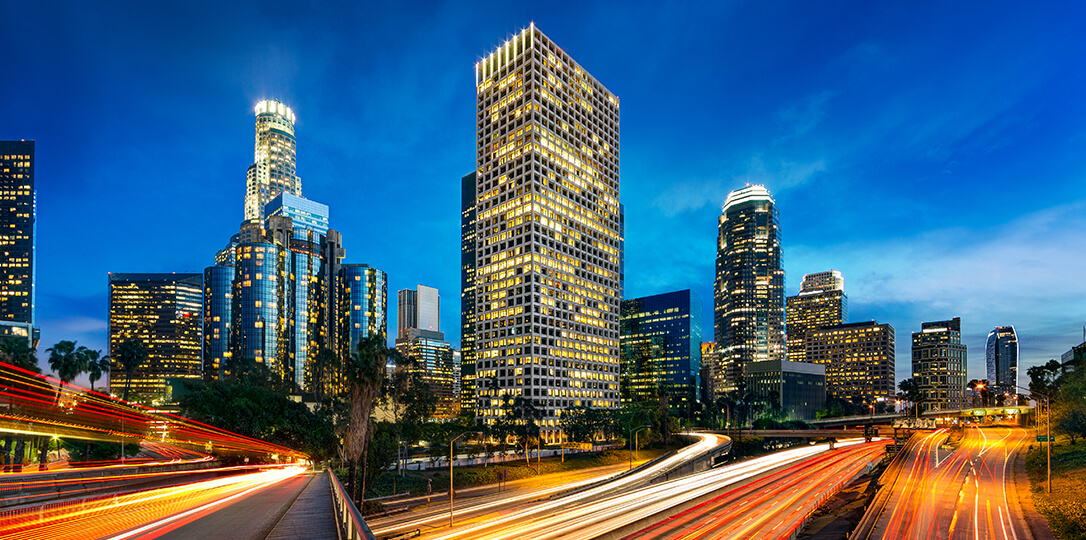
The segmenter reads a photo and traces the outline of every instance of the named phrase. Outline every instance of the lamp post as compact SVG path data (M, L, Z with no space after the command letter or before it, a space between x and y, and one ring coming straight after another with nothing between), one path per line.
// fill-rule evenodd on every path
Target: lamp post
M482 432L464 432L454 438L450 442L450 458L449 462L450 474L450 488L449 492L450 504L450 529L453 525L453 502L454 498L453 481L454 442L464 436L469 434L482 435Z
M652 427L649 425L643 425L631 430L631 439L637 436L636 435L639 431ZM637 442L636 438L635 439L635 443L633 448L631 448L630 455L630 470L632 470L632 463L633 453L637 446Z
M1046 424L1047 460L1047 484L1046 491L1049 495L1051 492L1051 450L1052 442L1051 431L1050 400L1049 396L1032 390L1027 388L1021 387L1016 385L1015 388L1026 390L1030 391L1031 395L1035 394L1044 398L1045 399L1046 419Z

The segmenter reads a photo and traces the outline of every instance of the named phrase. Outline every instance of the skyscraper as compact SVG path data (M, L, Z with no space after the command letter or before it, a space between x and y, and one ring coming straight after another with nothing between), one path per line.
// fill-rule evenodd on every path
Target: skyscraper
M892 326L870 321L825 327L808 332L805 341L807 362L824 365L826 374L826 390L828 395L861 404L895 399L895 332Z
M35 286L36 198L34 174L35 156L35 141L0 141L0 200L5 201L0 213L0 336L14 336L27 339L36 347L35 324Z
M337 278L337 345L340 358L355 351L360 340L372 336L387 337L387 273L366 264L343 264L339 270Z
M619 101L616 97L532 24L476 64L477 105L475 335L477 380L497 381L486 388L478 385L477 417L490 423L499 416L504 398L526 397L542 414L543 439L549 443L559 440L559 413L569 406L617 407L618 403L619 290L622 243L619 198Z
M846 323L848 319L848 311L847 296L844 291L843 278L838 270L805 275L798 295L787 298L786 307L787 335L786 333L788 361L807 361L806 350L806 341L811 332L827 327Z
M455 417L460 408L459 399L455 389L459 384L453 381L453 375L460 370L453 365L454 356L451 344L445 340L438 323L440 316L440 295L436 288L418 285L416 290L406 289L398 291L398 328L396 348L403 356L412 358L415 364L409 368L418 373L437 398L436 416L448 418Z
M921 409L926 411L935 410L956 409L962 406L965 393L967 358L967 346L961 343L961 319L956 317L951 320L922 323L922 331L912 333L912 370L914 383L918 386L921 396Z
M744 366L751 362L784 359L784 271L782 266L781 237L778 209L765 186L753 185L733 191L727 197L720 216L716 268L714 314L715 341L722 347L721 359L725 390L733 390Z
M986 364L987 378L993 395L1014 395L1018 393L1018 366L1019 346L1014 326L1000 326L994 328L988 335L986 345Z
M403 289L398 292L397 303L398 307L397 316L397 337L404 337L406 329L413 328L440 332L440 296L436 288L426 286L419 284L416 289Z
M620 334L620 346L621 392L624 400L651 400L666 399L670 408L675 414L685 417L691 412L693 403L700 399L700 376L702 356L702 306L700 298L690 289L621 301Z
M136 369L130 383L129 400L153 406L167 405L173 402L170 381L176 379L196 379L201 377L202 325L201 321L203 289L202 275L197 273L110 273L109 278L109 354L111 358L110 391L116 397L122 396L127 374L119 362L119 346L130 338L142 342L148 354L147 360Z
M263 221L265 205L281 193L285 192L295 195L302 195L301 181L296 172L296 142L294 129L295 116L292 110L279 101L265 100L258 103L255 109L256 117L256 132L254 150L254 163L248 167L244 211L244 219Z
M461 319L460 390L461 410L474 412L476 404L475 397L475 365L476 361L475 348L475 266L476 262L475 223L476 212L475 207L476 173L472 172L462 177L461 250L461 300L460 307Z

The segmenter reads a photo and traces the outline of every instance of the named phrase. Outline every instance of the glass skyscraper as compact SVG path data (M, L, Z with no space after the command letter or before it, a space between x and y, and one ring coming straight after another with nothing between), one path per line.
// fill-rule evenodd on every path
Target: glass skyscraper
M986 345L986 370L990 388L994 395L1008 394L1012 396L1018 394L1018 368L1019 346L1014 326L1000 326L993 329L988 335Z
M475 201L476 173L472 172L461 178L462 195L461 230L461 288L460 317L461 337L460 366L460 392L461 410L474 412L476 404L475 387L476 358L475 353L475 266L476 262L475 223Z
M230 356L230 338L232 299L235 270L232 259L229 266L212 266L205 269L203 282L204 290L203 306L204 312L203 321L204 327L203 331L204 343L203 353L204 375L206 379L219 379L221 366Z
M733 191L728 195L720 216L714 294L714 339L721 347L721 368L717 370L725 379L723 387L726 391L734 389L744 366L754 361L783 360L785 356L784 329L784 277L778 209L765 186L753 185Z
M301 196L301 179L296 175L296 159L295 116L292 110L279 101L265 100L258 103L255 109L256 117L256 131L254 149L254 163L248 167L244 208L244 219L261 221L265 218L264 209L269 202L283 192Z
M0 217L0 335L9 335L27 339L32 345L36 346L35 326L35 277L36 271L35 256L36 220L35 163L35 141L0 141L0 200L4 202Z
M700 376L702 352L702 304L700 298L690 289L621 301L620 348L621 386L623 401L667 399L670 410L683 417L691 412L693 402L700 399Z
M478 62L475 67L477 97L475 323L476 377L496 381L496 386L477 388L477 418L489 423L499 418L503 397L527 397L542 414L543 439L548 443L560 440L559 415L564 408L579 405L610 408L618 406L619 311L622 234L619 200L619 99L532 24Z
M170 379L196 379L202 376L201 352L203 345L202 341L203 275L196 273L110 273L109 278L109 354L111 358L110 391L116 397L121 397L127 374L119 363L118 348L125 340L134 339L142 342L148 354L148 360L137 368L130 382L129 400L152 406L163 406L173 402Z
M383 271L364 264L343 264L339 270L337 284L338 348L341 356L353 353L361 339L371 336L387 337L387 274Z

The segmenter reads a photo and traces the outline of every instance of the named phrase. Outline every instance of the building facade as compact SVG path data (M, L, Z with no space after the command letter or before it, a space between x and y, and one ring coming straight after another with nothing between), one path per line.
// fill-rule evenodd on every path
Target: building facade
M765 186L753 185L733 191L728 195L720 216L714 294L714 339L721 347L722 375L727 378L722 385L726 391L734 389L743 367L752 362L783 360L785 356L784 325L784 277L778 209Z
M1019 392L1018 369L1019 346L1017 336L1013 326L1000 326L993 329L988 335L985 349L987 378L993 395L1003 395L1014 396Z
M912 377L920 392L921 398L920 406L923 411L954 409L964 406L967 360L967 346L961 343L961 319L957 317L951 320L922 323L922 331L912 333Z
M806 361L807 339L810 333L822 328L848 323L848 306L843 277L839 271L831 271L805 275L798 295L786 298L786 311L787 331L786 335L787 359L791 361Z
M492 424L503 412L503 399L524 396L542 412L542 437L549 443L560 439L559 414L567 407L581 405L609 408L619 405L619 294L622 244L619 199L619 99L532 24L476 64L477 113L475 314L476 375L497 383L477 390L477 418Z
M395 344L400 354L413 360L408 370L417 372L421 380L429 386L437 401L435 416L442 418L453 418L460 412L459 394L455 391L460 384L454 380L454 375L460 371L453 363L455 357L451 344L444 339L444 333L440 331L440 294L436 288L418 285L416 290L406 289L398 291L398 332Z
M890 401L896 397L895 373L895 332L891 325L870 321L832 326L807 333L805 361L825 366L827 395L856 403L872 404L878 401Z
M780 407L784 412L787 420L814 420L816 411L825 407L826 395L826 375L824 366L805 362L793 362L785 360L755 361L746 365L743 374L746 390L760 397L772 406Z
M3 202L3 209L0 213L0 320L4 330L3 334L26 339L36 347L35 293L36 259L35 252L36 230L35 141L0 141L0 198Z
M172 383L180 379L198 379L202 377L202 342L203 276L197 273L110 273L109 278L109 354L111 358L110 390L113 397L122 397L128 374L119 363L119 346L131 338L142 343L148 354L147 360L136 369L129 384L129 400L155 407L173 405Z
M366 264L343 264L338 273L337 301L338 333L337 338L339 354L341 358L356 351L358 344L362 339L373 336L387 337L387 273Z
M256 117L256 131L254 149L254 163L248 167L244 207L244 220L263 221L265 206L283 192L301 196L301 181L296 172L296 159L295 116L293 111L282 103L274 100L265 100L258 103L255 109Z
M692 412L694 403L700 400L700 387L702 323L702 304L697 294L690 289L622 301L620 323L620 386L623 403L644 400L665 400L673 414L686 418Z
M229 266L213 266L205 268L203 282L204 291L203 302L203 376L208 379L217 381L220 377L220 369L230 357L230 336L233 287L235 270L232 260Z
M475 353L475 267L476 261L475 224L475 199L476 173L472 172L461 178L462 193L461 232L461 271L460 324L461 330L460 371L460 394L461 410L474 413L476 404L475 385L476 358Z

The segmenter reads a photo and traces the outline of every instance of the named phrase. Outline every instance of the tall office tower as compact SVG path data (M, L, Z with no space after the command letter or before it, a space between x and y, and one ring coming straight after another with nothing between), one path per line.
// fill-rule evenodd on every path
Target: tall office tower
M460 397L461 411L475 411L475 371L476 367L475 344L475 290L474 286L476 261L475 224L475 213L476 173L472 172L462 177L461 248L461 298L460 309L461 316Z
M436 288L418 285L416 290L406 289L398 291L398 328L396 348L403 356L412 358L416 363L410 370L418 372L434 393L437 400L436 416L446 418L455 417L460 409L453 376L459 369L453 366L454 356L451 344L445 340L438 323L440 315L440 295Z
M0 200L4 201L0 216L0 336L14 336L27 339L36 348L37 342L35 324L35 286L36 196L34 179L35 141L0 141Z
M230 337L232 298L232 290L235 272L232 260L229 265L218 265L205 268L203 280L204 293L203 300L203 374L206 379L217 381L220 377L220 368L230 357Z
M130 338L142 342L148 354L147 360L136 369L130 383L129 400L155 407L168 406L174 403L172 392L173 383L180 379L197 379L201 377L202 324L201 320L203 293L202 273L110 273L109 278L109 354L111 358L110 393L117 398L123 395L127 375L120 363L119 346Z
M720 216L716 268L714 315L715 340L722 348L723 390L729 391L735 388L743 368L752 361L784 360L784 271L782 265L781 234L777 207L765 186L753 185L733 191L728 195Z
M895 377L895 332L892 326L871 321L826 327L808 332L806 339L806 361L824 365L826 374L826 389L828 395L860 404L872 404L876 401L893 400L896 394Z
M993 395L1007 395L1012 396L1018 393L1018 366L1019 346L1014 326L1001 326L995 328L989 333L986 344L986 364L988 381Z
M921 396L921 409L926 411L935 410L956 409L962 406L965 393L967 358L967 346L961 343L961 325L960 318L956 317L951 320L922 323L922 331L912 333L912 378L919 388Z
M398 291L398 304L397 337L402 337L407 329L414 328L440 332L440 296L436 288L426 286L419 284L416 289L405 289Z
M722 396L724 392L722 383L725 379L721 372L720 351L719 345L714 342L705 342L701 343L703 394L705 400L709 401L713 401Z
M808 361L806 354L806 340L810 333L819 329L848 323L848 311L847 296L844 291L844 280L839 271L831 271L804 275L799 295L788 297L786 301L787 341L787 356L789 361Z
M337 349L341 357L355 352L360 339L372 336L387 337L387 273L364 264L345 264L340 267L337 280Z
M687 417L692 413L694 403L700 400L700 376L702 357L702 302L696 294L690 289L621 301L620 325L620 376L622 400L627 403L641 400L666 401L670 410L678 416Z
M267 218L278 216L289 218L294 228L310 231L323 235L327 234L329 230L329 206L284 191L278 195L265 205L264 210Z
M292 110L279 101L265 100L258 103L255 109L256 117L256 132L254 150L254 163L248 167L244 213L245 220L253 220L262 221L265 217L264 210L266 205L281 193L285 192L295 195L302 195L301 181L296 172L296 142L294 129L295 116Z
M622 247L619 198L619 100L532 24L476 64L477 106L476 329L477 378L495 380L497 385L478 390L477 416L490 424L498 418L505 398L525 397L542 413L543 439L550 443L560 440L558 415L569 406L617 407L619 402L618 373L620 264Z

